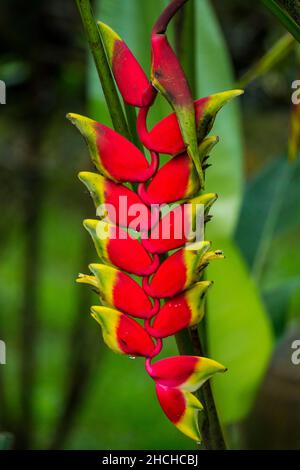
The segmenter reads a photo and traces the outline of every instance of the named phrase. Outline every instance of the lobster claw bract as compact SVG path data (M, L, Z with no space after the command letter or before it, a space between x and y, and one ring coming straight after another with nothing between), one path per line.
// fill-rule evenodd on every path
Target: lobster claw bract
M148 180L156 171L158 164L158 157L156 153L151 153L152 162L149 164L140 150L124 137L108 127L93 120L77 114L69 113L67 117L78 129L85 139L89 148L91 158L98 171L108 178L118 182L143 182Z
M165 204L193 197L200 189L199 179L193 163L186 153L175 156L159 169L150 182L147 189L144 182L139 185L139 194L142 200L148 205L155 204ZM206 157L219 140L218 136L211 136L204 139L199 146L199 153L200 163Z
M175 112L160 120L148 133L146 120L147 118L148 108L142 108L139 112L137 123L138 132L140 139L145 146L150 149L157 152L175 155L185 152L185 145ZM206 136L211 129L217 114L223 106L234 98L242 94L242 90L237 89L218 93L202 98L194 102L196 119L197 137L199 143Z
M138 318L147 318L151 312L152 308L152 304L140 285L125 273L113 267L102 264L90 264L89 268L94 275L98 283L98 286L101 297L106 303L125 313ZM78 282L82 282L80 277Z
M199 277L198 269L201 264L201 259L209 249L211 245L209 241L203 241L177 251L170 256L162 263L154 274L148 283L148 279L144 278L143 287L147 294L153 297L160 298L169 298L174 296L181 292L197 281Z
M154 381L160 385L187 391L194 392L200 388L203 384L215 374L221 372L226 372L226 368L217 362L206 357L192 356L176 356L160 360L150 366L150 374Z
M134 356L150 357L155 349L155 345L151 337L141 325L134 320L128 317L124 314L118 311L108 307L98 306L91 307L91 314L95 320L99 323L102 329L103 337L105 342L114 352Z
M204 313L204 298L207 292L212 283L211 281L200 281L195 284L189 289L167 301L162 307L154 318L153 324L150 329L147 328L151 335L157 338L164 338L175 334L184 329L198 324L202 320Z
M203 231L205 216L212 204L216 201L217 197L216 193L207 193L191 199L169 211L152 230L150 234L147 238L143 237L142 242L144 247L151 253L164 253L173 250L202 237L203 237Z
M192 439L198 442L201 441L198 424L198 413L203 411L203 407L199 400L191 393L174 388L170 388L156 383L156 394L161 407L167 417L180 431Z
M101 22L97 22L104 44L109 62L117 84L124 101L128 104L138 107L150 106L155 98L156 93L142 68L122 38L108 26Z
M159 264L159 259L156 255L152 259L139 241L120 228L102 221L88 219L84 221L84 226L88 231L92 238L99 257L105 262L109 264L114 265L127 272L141 276L148 276L156 270Z
M114 182L97 173L85 172L80 172L78 176L88 189L94 202L99 218L104 217L110 222L118 225L122 227L128 227L138 231L145 231L150 229L152 225L151 220L151 214L149 208L145 205L137 194L125 186Z

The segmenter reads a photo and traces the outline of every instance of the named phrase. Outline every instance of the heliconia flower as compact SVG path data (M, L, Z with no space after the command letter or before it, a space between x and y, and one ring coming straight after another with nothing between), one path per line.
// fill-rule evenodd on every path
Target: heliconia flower
M212 205L217 199L217 193L206 193L187 201L183 204L177 206L164 216L159 222L151 231L150 236L142 239L142 243L146 250L152 253L159 253L161 254L175 249L181 247L185 244L194 240L198 234L194 229L195 225L201 228L201 222L204 223L204 216ZM203 215L203 221L199 220Z
M199 400L192 393L173 388L171 388L158 384L156 386L156 392L160 405L168 419L183 433L195 441L200 442L201 438L199 431L198 420L198 413L203 411L203 407Z
M191 245L175 252L164 261L162 262L157 270L152 277L150 281L146 278L143 279L143 287L147 294L156 298L169 298L174 296L181 292L199 280L199 269L201 266L201 261L206 252L208 251L211 245L208 241L194 243L194 247Z
M201 441L199 429L211 426L210 418L202 422L196 418L205 416L203 406L194 394L205 382L218 372L225 372L226 368L217 362L207 358L196 356L176 356L151 362L161 351L164 339L190 328L192 346L195 350L194 337L205 312L205 296L213 281L203 280L203 270L212 260L225 258L221 250L212 251L210 241L194 241L203 239L205 223L211 219L210 208L217 198L215 193L203 193L204 173L209 166L208 161L210 151L218 141L218 137L208 136L218 112L226 102L242 94L243 90L233 90L215 94L194 101L185 73L166 36L168 25L175 14L188 0L171 0L154 25L151 35L151 81L148 77L122 38L104 23L98 22L99 40L103 45L114 79L111 85L116 84L126 105L138 107L137 132L140 141L137 146L110 128L84 116L73 114L67 116L86 140L92 160L99 173L81 172L79 178L87 188L95 204L97 220L84 220L84 226L90 234L101 262L89 264L90 274L79 274L77 282L90 285L99 296L101 305L92 307L91 314L101 326L104 341L114 352L125 355L144 357L146 370L154 382L159 403L169 420L182 432L196 441ZM164 118L148 131L146 118L158 92L166 98L174 112ZM170 155L169 161L159 168L159 153ZM141 149L141 142L152 157L150 163ZM205 408L210 409L209 400Z
M113 267L102 264L90 264L89 267L94 276L86 276L80 275L76 282L90 284L98 289L102 300L103 301L113 307L125 313L138 318L145 318L152 317L159 309L159 302L157 301L152 304L149 298L138 283L125 273Z
M196 356L175 356L157 361L153 364L151 364L149 359L146 364L147 370L149 374L157 384L158 384L172 388L176 388L190 392L194 392L200 388L203 384L215 374L220 372L224 372L227 370L224 366L217 362L208 358Z
M100 258L106 263L114 265L127 272L141 276L147 276L153 273L157 268L159 264L159 259L156 254L152 259L140 242L136 239L132 238L129 234L120 228L102 221L94 220L84 220L84 226L92 237L95 247Z
M140 150L124 137L106 126L86 117L76 114L70 113L66 116L79 130L87 142L91 156L93 162L100 173L116 182L143 182L148 180L156 171L158 164L158 156L155 152L151 152L151 161L150 166L145 157Z
M102 329L103 338L108 347L117 353L135 356L151 357L151 356L155 350L155 345L151 337L141 325L131 318L118 311L108 307L98 306L91 307L91 314L95 320L99 323Z
M176 155L185 151L185 145L175 112L160 120L148 133L147 126L147 120L148 108L141 108L138 115L137 126L139 137L142 142L147 148L159 153L163 153L172 155ZM214 94L198 100L194 102L196 119L197 137L199 142L210 132L217 114L220 109L228 102L239 95L243 94L243 90L232 90Z
M186 0L181 0L168 5L159 18L152 29L151 40L151 53L152 57L151 74L151 81L154 86L169 102L175 112L187 152L196 167L200 182L201 188L203 185L203 171L199 161L196 127L196 123L194 103L190 87L182 67L165 34L168 24L176 12Z
M152 222L149 208L144 204L136 193L125 186L114 182L97 173L85 172L80 172L78 176L88 189L94 202L99 217L104 216L112 223L125 227L131 226L134 230L142 231L149 230L157 221L154 217ZM136 228L132 226L137 216L142 212L142 216ZM99 212L102 208L102 213Z
M138 188L141 199L148 205L155 204L163 204L185 199L194 196L200 189L199 179L193 163L186 153L174 157L161 167L150 182L147 189L145 183L141 183ZM215 136L204 138L199 147L199 154L201 163L214 146L220 139Z
M153 337L160 338L164 338L175 334L184 329L198 324L202 320L204 313L204 298L208 288L212 285L212 281L202 281L196 283L189 289L171 299L167 300L154 318L153 326L147 325L147 330Z
M108 26L101 22L97 22L104 44L109 62L117 84L121 94L125 102L131 105L139 107L150 106L155 98L156 93L142 68L122 38Z

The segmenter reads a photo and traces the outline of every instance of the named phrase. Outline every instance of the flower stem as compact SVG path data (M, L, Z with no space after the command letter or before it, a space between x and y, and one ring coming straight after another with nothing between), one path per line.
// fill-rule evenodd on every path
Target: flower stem
M206 419L199 421L200 432L203 438L203 441L207 450L226 450L226 446L215 403L210 382L208 380L201 388L199 392L199 397L204 407L206 414ZM201 356L205 355L202 346L198 329L193 329L191 328L189 332L190 334L192 345L196 355Z
M129 130L131 135L131 139L133 143L137 146L142 153L145 153L144 150L143 146L140 141L137 133L136 122L137 120L136 109L132 106L124 102L124 106L128 124Z
M130 134L121 103L116 88L110 67L106 55L99 31L95 21L91 7L90 0L76 0L77 6L79 10L87 37L97 70L112 121L115 130L127 138L130 138Z

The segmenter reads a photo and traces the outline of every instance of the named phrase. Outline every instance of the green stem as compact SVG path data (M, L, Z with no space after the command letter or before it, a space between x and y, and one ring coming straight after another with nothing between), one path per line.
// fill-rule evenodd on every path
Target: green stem
M226 450L226 445L220 424L215 404L210 382L206 382L196 394L199 399L204 406L205 414L203 417L200 413L199 420L199 429L203 440L203 444L202 448L206 450ZM203 350L200 338L199 329L191 328L180 331L176 336L176 341L178 349L181 355L191 355L204 356L205 354Z
M200 418L199 423L199 427L205 446L207 450L226 450L226 446L215 403L211 386L211 382L207 381L203 385L199 391L199 397L204 407L206 415L205 419ZM206 355L206 353L203 349L200 338L199 329L191 328L189 331L194 352L194 354L201 357Z
M144 153L144 149L141 143L137 133L136 123L137 119L136 111L134 107L124 102L124 106L127 120L129 129L130 130L131 138L132 142L137 146L142 153Z
M195 39L195 4L194 0L190 0L188 4L178 13L175 29L175 37L177 54L182 64L190 84L194 97L196 92L196 80L195 57L196 48ZM203 448L207 450L225 450L226 446L216 408L210 382L206 382L197 393L197 395L204 407L205 415L200 414L199 419L199 428L203 441ZM203 356L205 352L203 348L199 329L192 328L183 330L176 335L176 341L179 352L183 355L192 355ZM202 324L201 332L204 340L204 344L206 344L206 333L205 328Z
M274 0L261 0L265 7L271 11L277 18L286 29L294 36L296 40L300 43L300 28L296 21L288 14L286 10L282 7Z
M76 0L77 6L79 10L92 54L94 59L97 70L112 121L115 130L127 138L131 137L130 136L126 120L110 68L102 41L92 12L91 5L89 0Z

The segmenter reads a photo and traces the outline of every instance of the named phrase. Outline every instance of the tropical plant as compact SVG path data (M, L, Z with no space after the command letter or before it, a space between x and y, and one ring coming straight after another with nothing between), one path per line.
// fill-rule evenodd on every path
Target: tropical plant
M92 315L101 325L105 342L115 352L132 356L146 357L146 370L155 382L158 400L167 417L184 433L196 441L203 439L206 448L221 448L225 446L212 395L204 396L205 408L194 394L215 372L223 372L227 369L217 362L201 356L202 348L197 326L204 316L205 295L212 282L204 280L204 270L211 260L223 258L222 250L211 251L211 242L195 240L196 234L192 230L199 217L199 207L204 207L204 224L210 220L209 210L218 197L215 193L204 193L205 171L208 166L208 156L219 137L208 136L218 112L224 104L243 92L239 90L218 93L195 101L183 69L166 36L166 30L171 19L187 0L173 0L163 12L154 25L151 36L152 67L150 81L124 41L108 26L99 22L97 31L88 1L77 1L107 97L107 102L112 104L111 116L116 128L126 136L88 118L71 113L67 116L85 138L94 164L99 173L81 172L78 177L87 187L94 201L98 215L106 220L85 220L84 225L91 235L102 264L90 264L91 275L80 275L77 282L90 284L98 293L104 305L92 307ZM191 351L198 353L162 359L152 364L152 359L161 352L163 338L180 333L185 328ZM127 139L128 134L112 79L111 71L126 106L139 108L137 123L137 133L141 143L138 147ZM175 111L160 121L149 132L147 128L147 116L157 97L159 92ZM158 169L160 153L173 157ZM151 162L146 161L142 145L151 153ZM165 205L175 203L175 207L166 213ZM143 276L142 285L131 276ZM131 317L144 320L143 326ZM181 223L181 236L175 233ZM138 218L135 206L143 216ZM169 230L167 237L163 229L167 226ZM122 203L122 198L126 201L126 209ZM131 183L131 189L124 184ZM190 231L183 230L187 225Z

